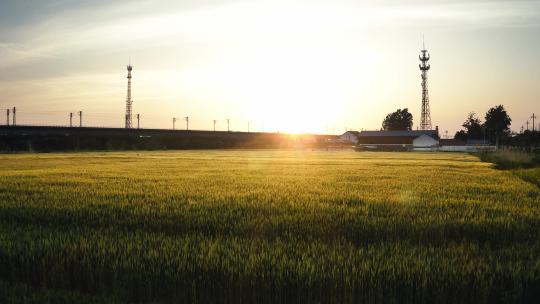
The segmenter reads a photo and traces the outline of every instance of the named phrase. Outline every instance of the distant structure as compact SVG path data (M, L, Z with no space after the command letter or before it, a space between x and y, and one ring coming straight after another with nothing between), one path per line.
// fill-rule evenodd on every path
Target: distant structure
M127 78L128 80L127 94L126 105L125 124L125 128L128 129L132 128L132 102L133 102L131 98L131 80L132 76L131 75L132 67L130 64L127 66L128 74Z
M427 73L430 68L430 64L428 63L430 56L423 42L423 48L419 56L420 62L419 67L421 71L422 85L422 100L421 117L420 130L431 130L432 127L431 122L429 101L428 86L428 78Z
M378 131L362 131L356 134L357 140L357 149L363 151L435 151L439 145L439 136L438 127L434 130L404 130L388 131L384 130Z

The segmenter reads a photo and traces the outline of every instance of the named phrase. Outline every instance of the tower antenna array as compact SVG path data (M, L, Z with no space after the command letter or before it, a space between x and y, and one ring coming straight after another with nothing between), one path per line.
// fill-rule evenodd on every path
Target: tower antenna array
M419 57L420 61L419 67L421 71L422 87L422 98L421 117L420 130L431 130L432 126L431 123L430 110L428 88L428 77L427 73L430 68L429 60L430 56L429 52L426 50L424 40L423 43L423 48L420 53Z
M131 75L132 67L130 63L127 67L128 73L127 79L128 79L127 95L126 102L125 126L125 128L129 129L132 128L132 104L133 102L131 98L131 80L132 76Z

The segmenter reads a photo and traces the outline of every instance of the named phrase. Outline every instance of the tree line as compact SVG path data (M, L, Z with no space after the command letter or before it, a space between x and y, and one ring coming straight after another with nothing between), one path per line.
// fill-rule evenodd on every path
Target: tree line
M511 137L510 125L512 120L502 104L489 109L484 116L484 122L473 112L469 113L468 117L462 125L463 129L455 133L454 138L465 141L470 140L485 140L495 144L498 144L501 140L506 141Z
M540 143L540 132L536 131L525 130L519 133L512 133L510 127L512 120L503 105L498 105L489 109L484 115L483 120L474 112L469 113L460 130L455 133L454 138L465 142L473 140L482 140L497 145L501 144L513 146L525 147L538 146ZM394 112L389 113L384 119L382 123L382 130L388 131L403 130L412 130L413 124L413 115L408 111L408 107L403 109L398 109Z

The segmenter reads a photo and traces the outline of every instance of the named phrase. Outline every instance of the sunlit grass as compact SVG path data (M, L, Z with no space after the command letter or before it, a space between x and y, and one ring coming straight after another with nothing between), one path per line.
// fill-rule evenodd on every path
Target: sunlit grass
M490 302L504 297L510 301L529 300L540 295L540 212L538 187L509 172L497 171L471 155L434 153L377 153L286 151L185 151L180 152L42 154L0 155L0 247L1 279L10 283L95 294L136 301L155 299L195 302L214 302L218 299L227 302L348 302L411 301Z

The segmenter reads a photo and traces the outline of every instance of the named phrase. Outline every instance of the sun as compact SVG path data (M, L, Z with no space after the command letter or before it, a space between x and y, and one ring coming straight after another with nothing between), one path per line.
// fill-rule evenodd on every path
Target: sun
M292 48L261 46L248 50L237 56L223 58L219 70L214 63L213 69L210 73L222 81L221 86L231 98L237 100L238 107L242 109L246 117L260 125L264 125L264 131L296 133L318 133L327 132L329 128L336 127L336 123L341 119L348 103L353 102L359 88L354 82L362 82L362 77L354 73L356 63L339 53L339 51L321 47L315 48L309 45L297 45Z

